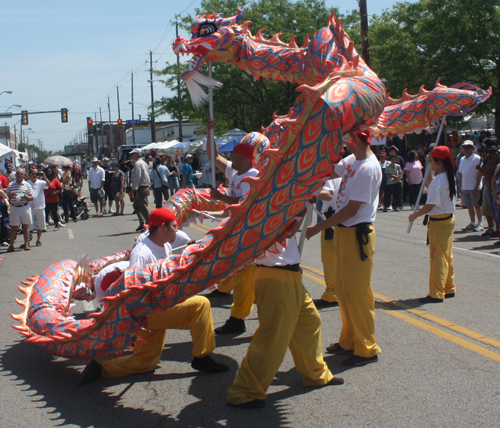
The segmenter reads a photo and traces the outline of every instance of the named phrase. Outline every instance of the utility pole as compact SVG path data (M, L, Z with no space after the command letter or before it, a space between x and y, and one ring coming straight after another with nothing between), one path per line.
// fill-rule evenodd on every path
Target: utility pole
M109 128L108 132L109 138L109 142L107 145L108 150L111 156L111 152L113 152L113 132L111 118L110 103L110 99L108 95L108 104L109 124Z
M136 120L135 119L134 114L134 78L133 80L134 74L132 70L131 75L131 95L132 115L132 121ZM135 124L134 122L132 126L133 143L134 147L136 143L135 134Z
M103 132L102 112L101 107L100 106L99 111L100 109L100 118L101 136L101 144L102 152L104 151L104 147Z
M154 108L154 101L153 80L153 68L152 63L153 65L152 56L152 51L150 51L150 74L151 96L151 107L152 111L151 116L151 131L152 143L156 142L155 117Z
M371 64L369 52L368 24L367 4L366 0L358 0L360 15L361 32L362 52L362 56L364 60L368 67L371 67Z
M182 118L181 95L180 80L179 68L180 64L180 59L178 54L177 56L177 89L179 108L179 113L178 111L179 119L179 141L183 143L183 137ZM178 24L176 21L176 40L178 37Z
M121 119L120 104L119 88L117 85L117 94L118 112L118 119ZM119 139L121 144L122 142L123 145L123 140L122 136L124 131L120 130L119 131L118 133L120 137ZM117 154L118 150L118 145L122 145L120 144L117 144L116 151Z
M97 125L97 115L95 112L95 117L94 124L95 124L93 132L95 141L95 152L92 153L96 155L97 155L99 150L98 143Z

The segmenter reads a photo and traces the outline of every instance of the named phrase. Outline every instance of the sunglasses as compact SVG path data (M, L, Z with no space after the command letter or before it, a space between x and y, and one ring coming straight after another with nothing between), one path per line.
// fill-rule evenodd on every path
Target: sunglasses
M25 173L21 173L17 172L16 175L21 176L25 175L23 174Z

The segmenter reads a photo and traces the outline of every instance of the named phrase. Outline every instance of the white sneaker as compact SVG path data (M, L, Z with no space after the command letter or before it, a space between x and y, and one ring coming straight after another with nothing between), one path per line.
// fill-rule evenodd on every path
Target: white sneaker
M461 230L464 231L474 231L476 226L474 223L471 223L467 226L462 228Z
M115 212L111 207L109 210L110 215L111 214L115 213Z
M107 214L107 212L106 208L103 208L102 212L103 216L105 214Z
M414 210L415 208L415 206L413 205L411 205L411 210Z
M65 224L61 222L59 222L59 227L65 227Z
M484 230L484 228L482 224L483 223L479 223L474 227L474 231L476 232L480 232Z

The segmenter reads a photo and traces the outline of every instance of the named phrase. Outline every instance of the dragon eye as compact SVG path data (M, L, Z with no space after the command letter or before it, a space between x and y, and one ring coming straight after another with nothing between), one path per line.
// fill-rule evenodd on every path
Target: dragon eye
M202 37L207 36L214 33L216 30L215 26L212 24L206 24L201 26L198 32L198 37Z

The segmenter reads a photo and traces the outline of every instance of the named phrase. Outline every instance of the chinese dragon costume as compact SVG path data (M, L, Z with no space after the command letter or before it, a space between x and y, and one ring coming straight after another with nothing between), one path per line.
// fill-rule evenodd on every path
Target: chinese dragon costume
M202 242L187 247L181 255L174 255L144 268L129 269L108 289L101 312L90 314L87 319L76 319L67 311L71 298L86 298L85 293L79 296L79 284L92 282L92 276L109 263L128 258L129 251L95 261L85 268L70 260L55 263L40 275L28 278L21 289L26 298L19 302L24 309L21 314L12 316L21 323L14 327L49 353L67 358L82 359L113 356L132 345L136 331L144 325L145 316L177 304L242 269L265 251L273 251L274 244L282 241L298 215L302 213L309 198L320 189L337 161L344 142L350 143L353 131L370 129L372 137L384 137L422 131L438 123L445 115L463 115L491 96L491 89L484 91L474 86L462 84L457 87L436 86L432 91L421 90L415 95L404 94L401 99L393 99L387 96L383 83L356 52L353 44L333 14L329 18L328 25L306 39L300 48L293 37L289 43L281 42L279 33L266 40L263 29L252 35L249 21L239 24L244 13L240 10L236 16L206 15L197 17L192 24L192 39L176 38L173 48L177 54L191 54L192 58L182 77L188 86L194 105L201 104L205 95L199 84L217 85L199 72L208 61L234 64L254 77L287 81L299 85L297 99L286 115L274 117L270 125L262 131L255 148L259 155L259 175L254 178L246 178L251 190L240 203L225 207L229 217L207 233ZM209 210L225 208L210 200L207 190L182 189L167 204L173 209L181 226L192 219L192 209Z

